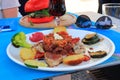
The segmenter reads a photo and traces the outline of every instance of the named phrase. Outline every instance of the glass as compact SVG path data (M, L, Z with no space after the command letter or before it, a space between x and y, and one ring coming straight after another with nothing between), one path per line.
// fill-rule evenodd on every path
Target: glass
M120 3L107 3L102 5L102 10L103 14L107 15L118 18L119 20L120 18Z
M64 15L66 11L65 0L50 0L49 11L50 15L55 16L55 18L56 26L60 25L60 16Z
M113 25L112 26L112 21L110 17L106 16L101 16L96 22L92 22L88 16L86 15L82 15L78 16L78 17L75 24L79 27L82 28L86 28L95 27L99 29L110 29ZM95 24L94 25L94 23L95 23Z

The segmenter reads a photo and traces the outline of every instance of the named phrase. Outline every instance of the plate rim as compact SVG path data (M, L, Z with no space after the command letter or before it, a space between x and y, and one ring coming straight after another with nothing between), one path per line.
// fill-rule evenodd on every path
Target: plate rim
M79 66L74 66L69 68L62 68L62 67L60 68L59 66L58 68L54 68L54 69L50 67L39 67L39 68L30 68L30 69L43 70L43 71L75 71L75 70L82 70L82 69L85 69L99 64L105 61L106 60L111 57L114 54L114 51L115 51L115 46L112 40L106 36L96 32L99 35L105 38L111 43L111 46L112 46L112 50L109 52L109 55L106 56L98 61L97 61L91 64L89 64L89 66L82 65L83 67L82 68L78 68ZM11 53L9 52L9 49L12 44L11 42L8 45L6 50L7 51L7 55L14 62L22 66L29 68L29 67L26 66L25 65L24 63L22 63L14 58L10 55ZM79 29L67 29L67 30L75 30L76 31L77 30L77 31L84 31L84 32L88 32L90 33L94 31L79 30ZM52 31L53 29L50 29L51 30L35 31L35 32L47 32L47 31ZM28 35L34 33L34 32L32 32L25 35ZM95 32L94 32L95 33ZM84 67L84 68L83 68Z

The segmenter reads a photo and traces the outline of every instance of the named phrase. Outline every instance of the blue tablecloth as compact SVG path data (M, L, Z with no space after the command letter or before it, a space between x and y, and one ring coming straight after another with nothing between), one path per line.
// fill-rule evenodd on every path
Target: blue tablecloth
M20 25L19 24L19 19L21 18L12 18L10 19L1 19L0 21L0 25L5 25L9 24L10 26L18 28L17 29L17 30L9 32L1 32L0 35L0 58L1 56L0 61L0 79L3 80L30 80L38 78L44 78L56 76L68 73L70 72L53 72L41 71L29 69L19 65L10 60L7 55L6 50L7 47L11 40L11 37L16 33L22 31L26 33L26 34L29 33L40 30L45 30L43 29L38 29L26 28ZM106 30L90 29L83 29L86 30L97 32L102 34L108 37L114 42L116 49L115 48L115 53L119 54L120 52L120 45L119 47L120 39L120 33L112 30ZM107 64L105 63L111 62L116 60L116 58L112 57L110 58L101 64ZM72 24L69 28L81 29L73 25Z

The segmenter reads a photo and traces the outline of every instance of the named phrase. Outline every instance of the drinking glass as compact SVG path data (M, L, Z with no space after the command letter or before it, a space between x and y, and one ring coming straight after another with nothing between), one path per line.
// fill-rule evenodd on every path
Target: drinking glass
M102 9L104 10L102 10L103 14L107 15L120 19L120 3L106 3L102 5Z
M66 11L65 0L50 0L49 11L50 15L55 16L55 18L56 26L60 25L60 16L64 15Z

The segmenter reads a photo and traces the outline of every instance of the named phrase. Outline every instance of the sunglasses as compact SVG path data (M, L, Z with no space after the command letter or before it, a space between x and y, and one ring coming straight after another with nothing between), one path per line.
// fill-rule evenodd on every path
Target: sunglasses
M112 21L110 17L106 16L103 16L98 19L95 23L91 21L89 17L86 15L82 15L78 16L78 17L75 24L79 27L82 28L86 28L95 27L99 29L110 29L113 25L112 26Z

